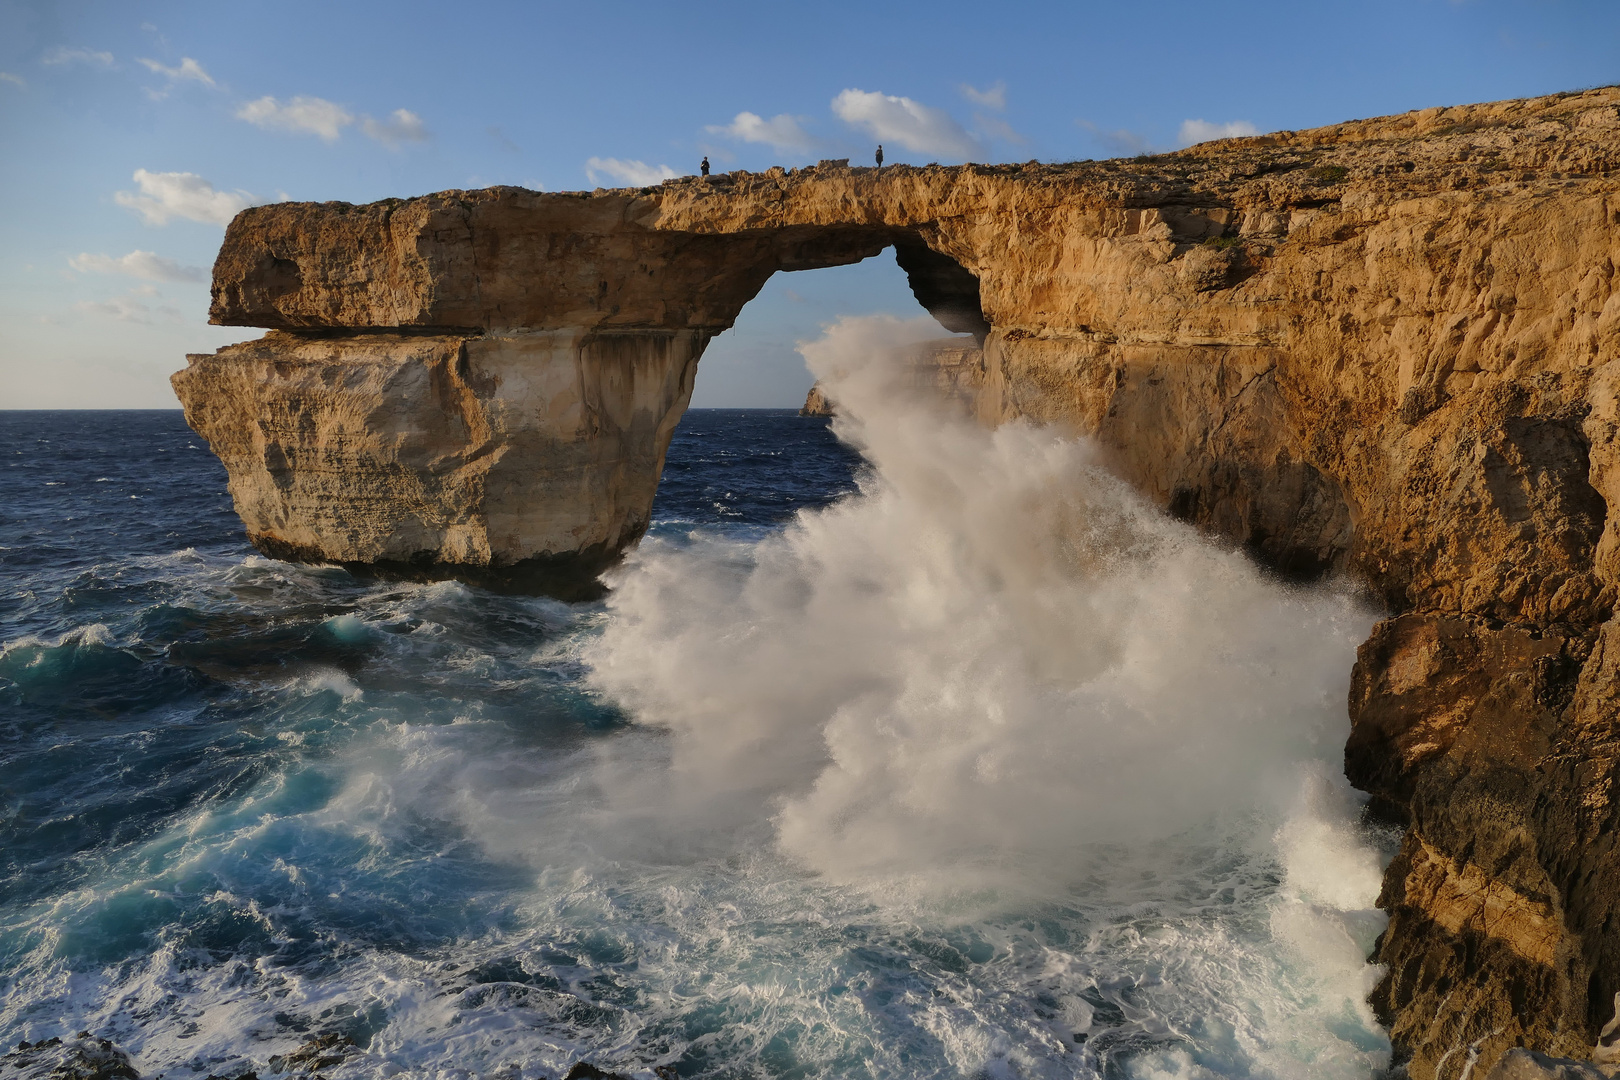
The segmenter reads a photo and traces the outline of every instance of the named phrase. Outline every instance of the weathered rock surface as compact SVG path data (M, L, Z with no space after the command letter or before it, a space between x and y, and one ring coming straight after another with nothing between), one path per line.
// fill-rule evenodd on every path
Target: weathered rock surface
M290 204L249 209L232 223L215 270L213 321L280 332L192 362L174 381L190 420L225 459L249 534L266 550L308 558L434 564L451 571L575 557L591 568L640 534L670 429L686 402L697 357L774 271L852 262L892 245L920 300L948 329L976 335L974 412L988 424L1025 416L1095 436L1122 475L1168 508L1293 576L1340 569L1361 578L1391 613L1362 650L1355 674L1346 769L1408 833L1383 892L1392 920L1376 954L1388 971L1374 998L1417 1080L1487 1071L1509 1047L1587 1057L1620 989L1620 859L1614 791L1620 762L1620 628L1613 620L1620 528L1607 508L1620 494L1620 295L1620 90L1445 109L1198 146L1159 158L1053 166L771 170L579 196L493 188L363 206Z
M310 1039L289 1054L270 1058L268 1068L272 1073L297 1073L308 1074L338 1066L359 1049L353 1038L339 1032L327 1032Z
M406 572L442 567L587 581L644 532L668 443L690 396L699 346L692 333L621 334L560 330L513 335L415 335L392 333L323 337L278 332L198 358L174 378L192 424L226 465L235 506L254 545L277 557L364 565Z
M821 385L818 381L807 394L805 402L799 411L799 415L813 417L831 417L837 412L833 403L823 390Z
M86 1031L72 1039L54 1037L33 1043L23 1042L10 1052L0 1056L0 1078L7 1080L139 1080L139 1075L131 1063L130 1057L108 1040L91 1037Z

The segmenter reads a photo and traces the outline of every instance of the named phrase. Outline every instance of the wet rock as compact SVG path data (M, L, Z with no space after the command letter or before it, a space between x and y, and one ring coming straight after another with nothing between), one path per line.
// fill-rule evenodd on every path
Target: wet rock
M578 1062L573 1065L565 1076L563 1080L631 1080L627 1075L606 1071L588 1062Z
M327 1032L313 1038L289 1054L274 1056L269 1060L269 1071L273 1073L287 1073L296 1072L311 1073L340 1064L358 1048L354 1040L347 1035L337 1032Z
M128 1056L111 1042L82 1033L69 1041L55 1037L31 1044L25 1041L18 1044L16 1049L0 1058L0 1078L7 1080L140 1080Z

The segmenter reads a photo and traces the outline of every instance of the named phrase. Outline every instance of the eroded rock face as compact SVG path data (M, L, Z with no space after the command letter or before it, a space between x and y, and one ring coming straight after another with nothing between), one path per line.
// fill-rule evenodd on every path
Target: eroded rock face
M643 533L669 441L690 397L701 338L691 332L623 333L567 329L519 334L458 335L381 333L327 338L278 333L197 358L173 379L192 423L227 466L231 495L253 544L275 557L376 567L401 572L500 573L568 586L589 580Z
M1384 887L1392 920L1376 957L1389 967L1374 997L1418 1080L1487 1071L1509 1046L1587 1057L1620 989L1620 856L1615 852L1620 630L1612 620L1620 531L1608 507L1620 494L1620 300L1615 285L1620 217L1620 90L1455 108L1205 145L1157 158L1057 166L773 170L578 196L493 188L363 206L290 204L249 209L232 223L215 270L213 321L278 331L192 362L175 380L190 421L225 460L250 537L272 553L355 562L429 563L453 571L577 556L588 570L613 556L643 529L668 435L686 402L697 357L773 272L852 262L893 245L919 299L949 329L974 335L972 410L987 424L1025 416L1095 436L1123 475L1167 508L1294 576L1341 570L1361 578L1391 613L1362 650L1355 674L1347 771L1409 830Z
M818 381L807 394L806 399L799 411L799 415L810 417L830 417L836 415L836 410L831 400L825 393Z

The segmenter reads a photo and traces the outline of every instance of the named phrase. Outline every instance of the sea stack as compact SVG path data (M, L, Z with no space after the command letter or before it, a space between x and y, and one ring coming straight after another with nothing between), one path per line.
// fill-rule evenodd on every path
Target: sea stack
M832 417L836 411L832 403L823 390L821 385L818 381L808 393L805 401L799 411L799 415L809 417Z

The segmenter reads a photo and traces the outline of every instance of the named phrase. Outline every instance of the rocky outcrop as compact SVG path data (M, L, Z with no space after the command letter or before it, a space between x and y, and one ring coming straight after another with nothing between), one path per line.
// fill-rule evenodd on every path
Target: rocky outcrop
M517 334L377 334L325 336L278 332L198 358L174 378L191 422L225 464L236 508L254 545L275 557L349 564L406 574L449 566L467 577L521 579L567 594L577 591L643 533L669 441L691 394L700 341L693 333L625 335L560 330Z
M836 414L836 410L832 401L825 393L818 380L807 394L805 402L799 410L799 415L810 417L830 417Z
M174 380L191 422L224 459L253 542L276 554L465 571L607 561L643 529L669 430L685 405L700 352L773 272L852 262L892 246L919 299L948 329L975 337L973 412L988 424L1023 416L1094 435L1120 473L1167 508L1296 578L1339 569L1360 578L1390 613L1363 648L1354 675L1347 771L1407 833L1383 893L1392 920L1376 954L1387 973L1373 997L1418 1080L1487 1071L1508 1047L1587 1057L1620 989L1620 867L1614 787L1620 762L1620 627L1612 621L1620 532L1608 506L1620 493L1620 309L1615 268L1620 249L1620 91L1453 108L1210 144L1155 158L1064 165L777 169L578 196L492 188L362 206L289 204L248 209L232 223L215 270L213 321L270 328L270 337L193 360Z
M13 1051L0 1056L0 1077L4 1080L140 1080L127 1054L108 1040L92 1037L89 1032L80 1032L77 1037L66 1040L59 1036L32 1043L23 1040Z

